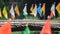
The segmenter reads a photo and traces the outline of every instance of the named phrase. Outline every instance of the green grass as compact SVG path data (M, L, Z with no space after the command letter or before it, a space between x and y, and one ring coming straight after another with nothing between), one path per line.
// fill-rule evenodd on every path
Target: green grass
M36 16L37 17L31 16L27 16L24 18L20 20L42 20L40 19ZM54 18L50 20L55 21L60 21L60 17L55 18L54 16ZM4 17L1 17L3 18L0 18L0 20L9 20ZM44 20L44 19L43 18L43 20Z
M31 16L27 16L27 17L22 20L41 20L37 17ZM50 20L55 21L60 21L60 17L55 18L54 16L54 18ZM44 19L43 18L43 20L44 20Z
M60 17L52 19L52 21L60 21Z
M12 34L23 34L23 31L14 31L16 32L12 32ZM37 33L41 31L31 31L31 33L29 34L33 34L37 32Z
M12 34L23 34L23 31L14 31L16 32L12 32ZM31 33L30 34L38 33L37 34L39 33L40 34L40 31L31 31ZM54 31L57 32L60 34L60 31Z
M32 16L28 16L23 19L28 20L39 20L39 18L37 17Z

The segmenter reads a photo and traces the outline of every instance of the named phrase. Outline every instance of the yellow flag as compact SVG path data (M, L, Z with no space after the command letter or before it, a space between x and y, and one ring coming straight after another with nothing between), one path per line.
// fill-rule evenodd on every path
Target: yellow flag
M33 4L30 9L31 13L29 14L36 16L37 12L36 8L37 10L37 6L36 3L34 8L33 9Z
M33 10L34 14L35 18L37 14L37 5L35 3L35 6Z
M33 10L35 11L32 12L35 12L37 8L37 7L36 3L35 6Z
M17 4L16 3L15 10L16 13L19 17L20 15L19 9Z
M0 11L0 18L2 18L1 9Z
M58 10L59 16L60 14L60 4L59 2L57 6L56 7L57 12Z
M8 19L8 14L6 8L6 6L4 6L3 10L3 14L6 19Z
M45 14L45 2L42 7L42 10L44 16Z
M33 8L33 3L30 9L31 13L29 14L34 15Z
M33 9L33 8L33 3L30 9L31 13Z

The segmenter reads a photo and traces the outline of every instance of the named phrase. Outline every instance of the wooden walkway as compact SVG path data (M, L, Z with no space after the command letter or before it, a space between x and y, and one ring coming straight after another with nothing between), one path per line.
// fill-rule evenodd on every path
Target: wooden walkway
M12 26L13 28L15 24L17 27L20 26L25 26L27 22L29 25L35 26L39 26L42 27L46 22L46 20L10 20L12 24ZM51 24L52 28L60 28L60 21L51 21ZM8 20L0 20L0 26L6 23Z

